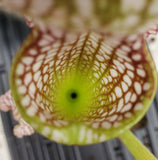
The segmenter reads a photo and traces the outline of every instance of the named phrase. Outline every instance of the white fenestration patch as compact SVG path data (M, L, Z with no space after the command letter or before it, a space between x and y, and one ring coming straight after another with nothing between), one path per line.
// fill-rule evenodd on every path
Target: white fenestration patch
M37 85L37 89L38 87L41 91L43 87L43 82L42 84L41 80L39 80Z
M92 126L94 128L98 128L99 127L99 123L95 122L97 123L93 123Z
M35 94L36 88L34 83L32 82L29 87L29 90L31 94Z
M91 129L90 128L87 132L87 138L86 142L88 143L92 143L93 141L93 133Z
M37 82L41 74L41 71L39 71L35 73L34 76L34 81Z
M111 122L115 121L118 116L119 115L114 115L110 117L107 119Z
M127 112L127 114L126 112L124 116L127 118L129 118L133 115L129 112Z
M107 122L103 122L101 125L102 127L107 129L111 128L112 124L111 126L111 123Z
M130 70L134 70L134 67L130 64L126 62L125 61L125 66Z
M51 48L51 46L46 46L41 48L41 52L46 52L50 50Z
M136 55L132 55L132 59L136 61L140 61L141 59L141 55L139 54L134 54Z
M18 75L22 75L24 72L24 65L21 63L20 63L17 68L16 71L16 72Z
M95 132L93 136L94 140L98 140L98 134L96 133Z
M39 61L43 61L44 57L45 59L45 54L39 54L39 55L36 59L37 63Z
M141 46L141 41L139 40L135 42L133 46L133 49L138 50Z
M143 108L143 104L141 103L137 103L134 108L135 111L141 110Z
M121 124L117 122L116 121L113 125L115 128L119 126Z
M100 143L101 142L106 140L106 136L105 135L101 135L99 139Z
M119 122L120 121L124 118L123 117L121 114L118 118Z
M131 96L131 92L127 92L127 94L125 96L125 103L129 102Z
M123 98L119 100L117 111L118 112L121 110L124 104L124 102Z
M54 123L54 125L58 127L62 126L61 125L59 121L57 120L52 122Z
M46 136L49 134L50 134L51 130L50 127L46 126L44 128L43 126L42 134Z
M31 122L30 125L35 129L37 129L39 126L37 123Z
M131 86L132 82L128 75L124 75L123 78L124 81L130 86Z
M44 114L40 113L39 115L40 121L45 122L46 122L46 118Z
M133 104L129 103L123 107L121 111L121 113L123 113L130 110L132 106L132 105Z
M56 66L58 66L61 62L61 60L58 60L55 62Z
M103 63L101 63L101 67L105 70L107 68L105 64Z
M135 41L138 37L136 34L133 34L129 36L127 40L128 40L129 42ZM124 2L126 2L126 9L127 9L127 5L129 5L130 9L132 5L135 5L135 4L133 4L133 0L128 1L124 0ZM130 4L129 2L131 2ZM127 4L128 3L128 4ZM128 8L129 9L129 8Z
M22 106L24 106L24 107L29 105L30 103L30 97L28 95L24 97L21 101Z
M79 142L83 142L84 140L86 131L86 127L84 126L83 125L80 129L79 136Z
M48 78L49 77L47 73L45 76L44 74L44 83L46 83L48 79Z
M101 105L104 105L105 103L105 101L101 101Z
M119 48L119 49L116 50L116 54L120 56L121 55L127 55L127 52Z
M94 62L94 63L96 67L100 67L100 63L97 61Z
M36 55L38 53L37 50L33 49L30 49L29 54L32 55Z
M35 72L39 70L42 64L42 61L38 61L40 62L36 62L33 66L33 72Z
M48 65L46 65L43 70L43 74L45 74L48 69Z
M96 55L96 57L100 62L104 62L105 61L103 56L99 55Z
M110 82L114 81L113 80L111 76L108 76L109 83Z
M109 115L113 114L116 110L116 106L113 106L112 110L109 112Z
M23 85L18 87L18 92L21 94L25 94L27 90L25 86Z
M131 98L131 102L135 102L137 98L137 96L134 92Z
M99 112L99 114L103 113L104 109L101 109Z
M124 73L125 67L117 60L113 60L113 62L120 73Z
M131 51L130 47L126 46L127 45L122 45L122 47L121 47L124 51L129 52Z
M63 133L57 130L54 130L52 135L52 139L56 140L58 142L63 142L61 141L65 142L68 142L68 140L64 135Z
M105 117L107 114L107 112L103 113L101 117Z
M118 75L117 71L113 69L110 69L110 73L113 78L117 77Z
M121 66L117 66L118 71L123 74L125 70L125 68L124 70Z
M142 77L145 77L146 76L146 72L145 71L141 69L137 69L137 74Z
M32 117L36 115L35 114L37 113L37 108L33 107L35 106L30 106L26 111L27 114Z
M22 85L22 80L18 78L16 81L16 84L19 85L17 86Z
M112 100L115 101L116 100L116 96L113 92L112 96Z
M41 39L38 43L38 45L42 47L45 46L49 44L49 41L45 40L46 39Z
M60 124L61 123L62 125L66 125L64 126L68 125L68 121L58 120ZM52 116L51 115L51 117L52 117Z
M139 82L135 82L134 84L134 88L137 94L140 95L142 91L142 88Z
M22 60L24 64L29 65L31 65L34 59L31 57L24 57Z
M121 88L117 86L115 89L115 92L117 97L121 97L122 96L122 92Z
M24 80L25 85L27 86L32 80L32 73L30 72L26 74Z
M124 92L126 92L128 89L128 87L126 83L125 82L121 82L121 85Z
M98 80L99 77L99 74L98 73L94 73L94 78L95 76Z
M129 77L134 78L134 73L133 72L128 70L127 73L129 76Z
M143 90L146 91L148 91L150 88L150 83L146 82L143 86Z

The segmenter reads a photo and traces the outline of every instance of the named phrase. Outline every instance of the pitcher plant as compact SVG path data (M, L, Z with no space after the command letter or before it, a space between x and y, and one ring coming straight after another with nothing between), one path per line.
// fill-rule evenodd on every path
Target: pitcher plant
M34 130L48 138L56 142L71 145L86 145L101 142L117 137L122 141L137 160L157 160L137 139L130 130L133 126L141 120L151 105L157 89L157 69L158 63L154 57L158 50L152 47L152 44L156 38L158 28L157 24L158 18L158 0L144 0L139 1L133 0L49 0L41 1L43 0L1 0L1 8L20 17L25 17L27 24L32 30L15 56L12 65L10 75L10 88L12 89L0 98L0 108L4 111L13 110L14 117L19 123L14 129L14 134L19 137L33 134Z

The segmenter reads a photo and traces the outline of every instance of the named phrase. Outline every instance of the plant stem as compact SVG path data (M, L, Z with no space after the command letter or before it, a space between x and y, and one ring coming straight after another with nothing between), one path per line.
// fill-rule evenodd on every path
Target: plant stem
M119 136L120 140L124 143L131 153L135 158L137 160L157 160L157 158L142 144L130 130L125 131L123 134L122 134Z

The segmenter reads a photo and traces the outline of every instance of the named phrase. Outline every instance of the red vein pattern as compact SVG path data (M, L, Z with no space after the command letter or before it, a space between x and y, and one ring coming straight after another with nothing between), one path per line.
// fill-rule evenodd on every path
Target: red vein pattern
M156 86L156 74L155 67L146 47L146 45L142 35L132 35L128 37L124 37L95 33L82 34L77 36L70 41L71 37L64 33L60 36L56 36L48 30L44 32L34 29L15 58L14 64L12 69L11 84L14 98L20 112L22 114L26 121L30 123L32 127L51 139L55 139L56 131L70 126L83 124L91 130L95 132L99 129L104 132L109 130L117 132L125 128L129 128L137 122L145 113L153 98ZM58 86L64 77L75 72L80 72L80 79L88 81L89 83L86 90L92 90L93 95L85 114L78 113L75 118L71 120L58 109L56 102ZM66 134L62 134L61 139L56 141L64 141L63 144L68 141ZM45 127L38 126L36 123L38 123Z

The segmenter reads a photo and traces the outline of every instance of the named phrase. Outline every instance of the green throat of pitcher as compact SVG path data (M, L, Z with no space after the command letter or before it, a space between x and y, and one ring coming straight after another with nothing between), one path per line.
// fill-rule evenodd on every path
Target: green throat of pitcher
M80 118L85 115L90 109L92 107L92 103L94 94L93 95L94 88L89 79L87 78L82 76L82 74L78 72L74 73L71 72L64 76L63 77L63 78L58 80L57 84L57 88L54 94L55 94L55 102L57 110L65 117L64 119L71 121L78 119L82 119Z

